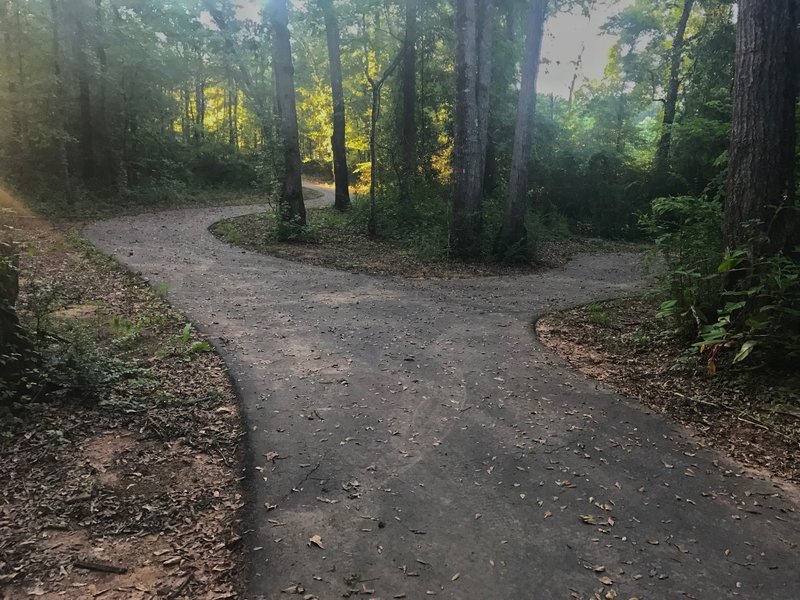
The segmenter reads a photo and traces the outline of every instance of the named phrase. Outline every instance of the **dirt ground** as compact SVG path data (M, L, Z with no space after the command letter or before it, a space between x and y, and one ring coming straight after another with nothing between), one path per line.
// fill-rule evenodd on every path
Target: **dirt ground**
M721 364L714 376L709 376L704 359L695 351L687 350L686 344L665 333L666 324L655 319L656 306L645 297L638 296L583 307L546 317L536 324L537 333L544 343L583 372L613 389L639 400L655 410L691 427L700 434L706 445L719 449L743 464L798 483L800 476L800 374L742 365Z
M184 335L187 321L148 286L90 249L70 225L59 231L29 213L5 193L1 203L3 223L21 245L21 311L47 292L53 301L46 329L66 337L85 336L103 357L112 357L120 376L102 390L102 402L92 394L43 390L32 401L1 418L0 467L0 597L10 600L23 598L140 600L159 598L229 599L241 595L241 513L243 505L240 459L240 419L234 393L224 362L204 345L196 330Z

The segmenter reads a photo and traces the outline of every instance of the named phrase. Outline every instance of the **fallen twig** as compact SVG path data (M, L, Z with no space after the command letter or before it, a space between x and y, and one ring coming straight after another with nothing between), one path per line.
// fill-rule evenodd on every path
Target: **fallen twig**
M128 572L128 568L114 565L107 563L81 560L77 560L72 564L77 568L95 571L119 574L124 574Z
M736 414L737 420L760 428L788 442L793 442L791 438L758 420L751 416L747 417L742 416L746 411L739 409L724 404L711 402L697 398L689 397L678 392L673 391L674 394L686 400L713 407L725 410Z

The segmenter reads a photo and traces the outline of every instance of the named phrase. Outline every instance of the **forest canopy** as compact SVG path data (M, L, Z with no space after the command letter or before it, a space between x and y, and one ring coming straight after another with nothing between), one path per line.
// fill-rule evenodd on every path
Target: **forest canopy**
M229 1L5 0L0 8L3 53L0 134L3 140L2 171L4 178L47 195L133 197L211 187L244 188L271 195L279 190L283 171L275 69L275 24L271 12ZM730 89L735 41L732 3L724 1L680 2L649 0L619 3L583 0L540 3L543 20L565 11L612 14L602 29L614 40L602 78L584 81L580 40L574 40L574 80L562 95L540 96L533 127L525 198L541 215L560 215L574 231L595 235L635 237L641 234L636 221L655 195L718 193L725 164L731 115ZM372 162L377 162L377 194L387 200L448 203L453 177L458 33L454 25L457 7L450 1L405 2L347 0L291 3L289 16L300 159L305 177L333 178L334 105L331 98L330 39L336 41L343 116L344 168L358 191L369 188ZM500 223L510 171L530 2L505 0L494 3L473 2L487 12L476 16L483 42L481 89L485 89L484 122L483 219L491 238ZM369 156L373 86L391 68L382 85L376 124L376 161ZM556 40L564 48L571 40Z

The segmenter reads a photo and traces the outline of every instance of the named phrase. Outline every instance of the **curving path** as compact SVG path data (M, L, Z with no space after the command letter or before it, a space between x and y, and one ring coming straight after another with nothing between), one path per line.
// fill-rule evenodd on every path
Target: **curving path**
M217 344L239 386L249 436L247 478L252 491L247 511L252 529L244 538L250 568L247 599L335 598L560 599L578 598L701 599L743 598L785 600L800 597L800 570L797 566L800 531L797 498L769 481L751 476L712 451L702 448L685 430L627 400L601 389L543 348L532 333L531 320L551 310L627 292L638 283L637 256L622 254L584 255L558 270L523 277L444 281L413 281L357 275L284 261L228 246L208 234L207 226L222 218L254 211L252 207L186 210L121 218L89 225L85 233L94 244L155 284L169 283L169 296ZM324 549L308 543L317 534Z

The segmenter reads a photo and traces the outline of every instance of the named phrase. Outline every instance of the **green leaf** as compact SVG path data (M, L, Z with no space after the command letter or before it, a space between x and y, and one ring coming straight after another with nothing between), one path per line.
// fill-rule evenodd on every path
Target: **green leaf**
M675 314L675 310L679 301L672 299L672 300L668 300L662 303L659 308L656 315L658 318L662 318L671 316Z
M214 349L209 342L205 341L195 341L189 348L189 353L193 354L196 353L206 352L210 352Z
M749 340L745 341L736 355L733 360L734 364L742 361L746 359L751 353L757 344L757 341Z
M724 273L731 270L735 267L740 260L734 257L728 257L718 266L717 271L719 273Z

